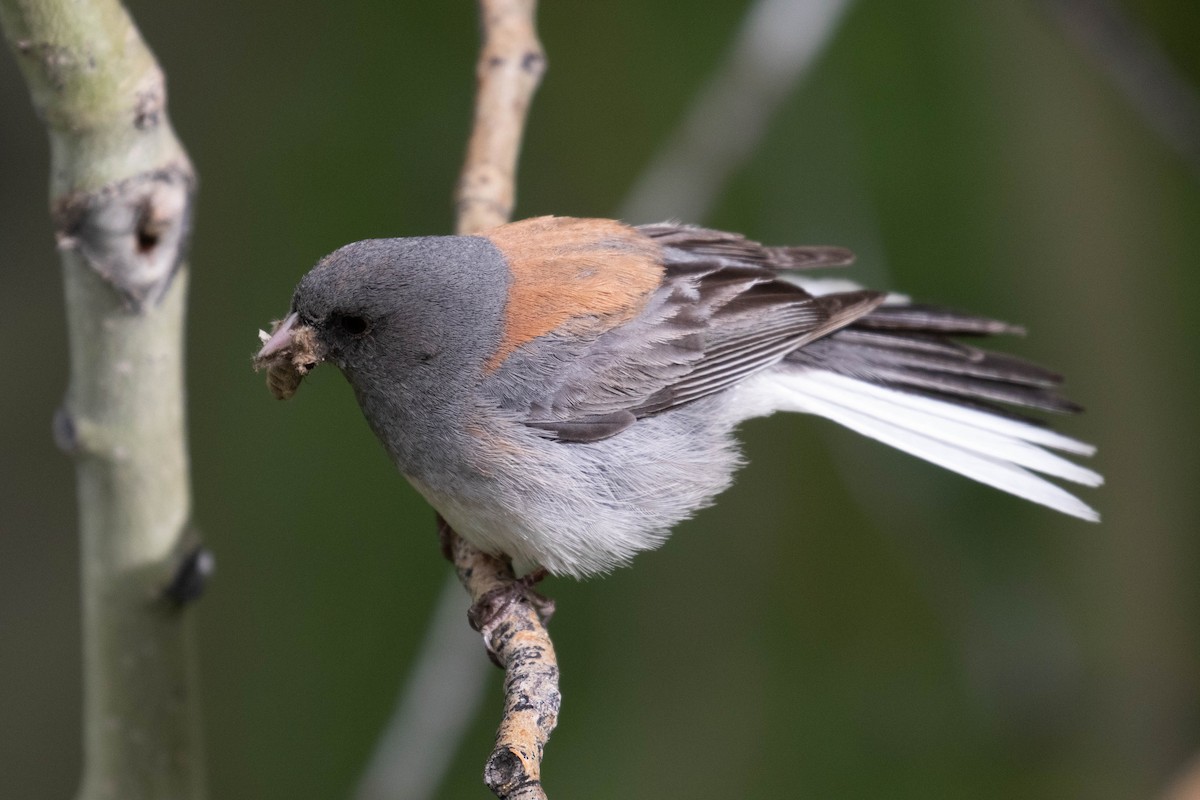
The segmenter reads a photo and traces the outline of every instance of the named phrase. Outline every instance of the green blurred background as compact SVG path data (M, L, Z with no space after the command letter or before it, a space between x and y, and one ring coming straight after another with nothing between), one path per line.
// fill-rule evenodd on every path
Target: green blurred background
M1086 494L1106 516L1094 527L1002 495L811 418L774 418L745 426L749 466L720 505L681 527L666 547L602 581L546 583L560 610L551 625L562 665L563 717L547 752L545 779L553 797L1157 798L1200 751L1200 599L1198 595L1200 282L1200 178L1154 134L1074 40L1035 2L860 1L807 81L791 93L750 162L736 174L706 222L774 243L839 243L860 251L855 276L921 297L1026 323L1032 335L1011 348L1064 370L1088 414L1061 427L1098 445L1107 488ZM446 573L432 529L432 513L393 471L335 370L318 370L292 403L276 403L248 367L258 328L285 311L294 282L321 254L356 238L445 232L469 119L477 28L473 3L140 1L130 7L170 78L171 115L202 176L193 261L188 376L197 520L219 560L219 573L196 613L212 798L328 798L348 795L391 708ZM47 147L11 57L0 57L0 353L0 797L69 798L79 769L80 640L72 465L53 448L48 429L66 377L63 312L46 197ZM611 215L720 59L747 4L725 0L543 1L539 23L551 66L532 113L520 175L518 214ZM1200 4L1181 0L1129 0L1123 7L1155 37L1192 84L1200 84ZM500 706L498 670L440 796L487 797L478 779Z

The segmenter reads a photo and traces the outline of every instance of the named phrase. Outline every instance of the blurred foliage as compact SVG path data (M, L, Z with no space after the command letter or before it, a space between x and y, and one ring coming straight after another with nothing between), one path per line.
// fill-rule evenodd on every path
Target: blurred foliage
M1090 411L1062 428L1100 444L1102 526L1090 526L1023 503L811 419L777 418L746 426L749 467L719 505L681 528L665 548L602 581L548 583L560 609L552 627L563 667L564 713L544 770L552 796L595 797L1129 798L1155 796L1200 748L1198 525L1200 181L1153 136L1104 76L1036 3L861 0L810 80L793 95L708 222L773 242L832 242L858 250L857 276L893 289L1027 323L1032 335L1012 349L1069 371L1071 391ZM138 2L130 7L170 77L171 113L202 180L193 259L189 383L197 520L219 560L218 576L197 613L212 797L331 798L348 793L388 713L444 574L428 509L394 472L334 370L319 370L292 403L276 403L248 367L257 329L285 311L293 283L320 255L354 238L444 232L469 117L477 26L472 3ZM52 447L48 424L65 385L65 337L45 195L47 148L11 58L0 59L0 328L6 385L0 408L0 796L69 797L78 768L79 630L71 464ZM546 2L539 20L551 67L532 114L519 185L519 214L609 215L717 62L746 4L716 0ZM1153 34L1194 85L1200 85L1200 5L1174 0L1128 0L1125 8ZM492 697L461 748L443 797L485 797L479 776L499 709L498 675Z

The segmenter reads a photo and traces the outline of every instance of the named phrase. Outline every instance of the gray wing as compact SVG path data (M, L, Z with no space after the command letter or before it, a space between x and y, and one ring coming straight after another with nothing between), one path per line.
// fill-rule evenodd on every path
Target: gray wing
M848 263L852 256L840 248L768 248L732 234L682 226L656 225L638 229L663 245L665 278L637 317L618 327L585 340L553 334L532 341L508 358L484 384L484 393L523 423L564 442L594 441L612 436L640 419L706 397L776 363L796 349L867 314L884 300L883 293L856 291L816 297L792 283L778 279L778 270Z

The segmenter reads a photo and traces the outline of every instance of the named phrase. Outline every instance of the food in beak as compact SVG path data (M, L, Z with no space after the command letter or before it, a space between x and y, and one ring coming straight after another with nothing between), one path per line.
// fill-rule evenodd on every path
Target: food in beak
M317 344L312 328L299 323L298 313L293 312L276 324L272 332L258 331L262 346L253 359L255 371L267 369L267 386L278 399L286 400L294 395L305 375L322 360L323 356Z

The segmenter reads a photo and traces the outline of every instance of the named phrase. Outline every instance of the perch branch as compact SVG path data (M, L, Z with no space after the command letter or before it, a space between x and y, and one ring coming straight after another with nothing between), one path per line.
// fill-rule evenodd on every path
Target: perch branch
M457 229L460 234L474 234L508 221L512 212L517 158L528 108L545 68L545 58L535 32L535 0L479 0L483 39L477 66L477 90L473 127L456 195ZM490 652L506 671L504 716L497 732L496 743L485 768L485 782L498 797L525 800L546 797L539 780L543 748L556 723L560 700L557 663L551 641L537 609L524 598L500 604L479 627ZM508 565L483 553L453 533L442 522L443 534L458 575L476 607L503 592L510 595L516 580Z
M516 581L510 567L506 562L482 553L439 521L443 535L449 539L452 559L459 577L473 601L472 623L478 627L489 651L506 672L504 713L496 735L496 743L485 767L484 781L497 796L506 800L545 800L546 796L539 779L544 747L557 722L560 699L557 662L552 643L538 610L525 598L505 600L499 608L488 609L488 619L480 624L475 609L486 605L490 597L513 598L511 591Z
M0 0L0 25L22 71L36 109L48 131L51 155L51 208L62 264L70 358L69 389L53 423L56 442L75 459L81 544L84 680L84 765L78 800L150 800L204 796L190 626L178 603L162 596L189 543L190 491L185 429L182 361L185 285L182 257L188 235L194 180L191 166L167 119L164 75L118 0Z

